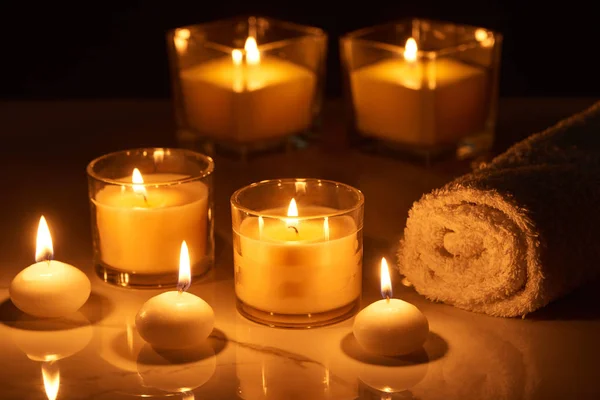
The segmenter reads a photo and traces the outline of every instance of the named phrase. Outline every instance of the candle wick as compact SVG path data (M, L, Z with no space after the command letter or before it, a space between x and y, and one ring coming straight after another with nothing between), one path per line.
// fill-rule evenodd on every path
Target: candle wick
M146 205L148 205L148 203L147 196L144 194L143 193L143 198Z
M293 226L288 226L288 229L293 229L295 231L296 235L299 235L299 232L297 228Z

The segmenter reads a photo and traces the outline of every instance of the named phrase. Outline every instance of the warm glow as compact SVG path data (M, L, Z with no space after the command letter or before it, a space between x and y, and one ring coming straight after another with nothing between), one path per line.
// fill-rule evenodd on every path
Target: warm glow
M329 226L328 217L325 217L324 220L323 228L324 230L324 234L325 240L329 240L330 235L330 231Z
M164 150L165 149L156 149L153 154L154 163L157 164L159 164L163 162L165 153ZM140 176L141 178L141 173Z
M243 53L242 51L238 49L234 49L233 51L232 49L232 58L233 64L237 66L242 64L243 58Z
M488 38L488 34L486 30L480 28L475 31L475 37L477 41L481 42L487 39Z
M191 32L188 30L190 29L182 28L181 29L177 29L176 34L177 37L183 39L189 39L191 35Z
M36 243L36 251L35 258L36 262L39 262L53 259L53 245L51 235L46 220L44 216L42 216L39 223L38 227Z
M494 38L487 30L480 28L478 28L475 32L475 39L479 42L480 42L483 47L492 47L494 44Z
M261 238L263 233L264 227L264 219L261 215L260 217L259 215L258 220L259 238Z
M393 294L392 289L391 280L388 265L386 259L382 257L381 264L380 274L381 278L381 293L383 297L387 299L391 298Z
M174 43L176 48L179 52L183 52L187 49L188 45L188 41L191 35L190 31L187 29L183 28L181 29L177 29L174 36Z
M180 257L179 270L178 289L181 291L186 291L190 287L191 283L191 273L190 258L187 244L184 239L181 246Z
M134 168L132 175L132 176L133 189L135 193L146 195L146 190L144 185L144 181L141 173L138 168Z
M417 60L418 48L417 44L414 38L410 37L412 38L407 39L404 50L404 58L406 61L413 62Z
M255 37L249 36L245 43L244 48L246 55L246 60L247 64L251 65L255 65L260 63L260 53L258 49L257 43Z
M59 389L60 383L60 374L57 362L44 362L41 368L44 387L48 400L56 400Z
M182 394L181 400L195 400L195 398L193 392L189 391L183 391Z

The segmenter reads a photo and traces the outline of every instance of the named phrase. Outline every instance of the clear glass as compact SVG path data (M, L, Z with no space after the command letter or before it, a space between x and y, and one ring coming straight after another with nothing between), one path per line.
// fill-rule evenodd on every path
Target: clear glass
M271 326L291 328L308 328L326 325L341 321L353 315L359 308L362 284L362 273L364 197L359 190L338 182L314 179L284 179L259 182L236 191L231 198L234 258L235 288L239 313L251 320ZM298 213L293 213L294 203Z
M177 123L177 135L181 145L211 154L217 151L242 156L252 152L278 148L287 148L297 141L293 138L309 136L321 109L327 39L327 35L320 29L250 15L211 23L181 27L168 32L167 39L171 69L173 98ZM257 48L247 43L248 38L254 38Z
M419 19L409 19L356 31L342 37L340 45L345 84L345 97L351 117L351 138L353 143L365 149L390 151L430 159L449 152L459 158L476 156L490 149L493 143L496 120L500 55L502 35L483 28Z
M215 165L210 157L189 150L161 148L141 148L112 153L93 160L87 167L96 274L106 282L125 287L149 288L175 286L178 280L180 247L183 240L187 243L191 261L192 282L206 273L213 266L214 254L212 174ZM140 172L142 183L136 175L135 168Z

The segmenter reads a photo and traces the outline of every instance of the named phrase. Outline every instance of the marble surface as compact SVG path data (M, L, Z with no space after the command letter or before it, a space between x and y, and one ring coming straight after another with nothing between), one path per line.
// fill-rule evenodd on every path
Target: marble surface
M216 159L216 210L217 262L210 274L189 290L205 299L216 311L216 327L207 343L194 351L158 353L142 341L134 328L134 317L143 302L160 291L129 290L106 285L93 275L89 221L84 167L92 157L124 147L171 144L168 102L85 102L81 103L12 103L0 108L1 130L13 143L1 150L0 179L4 188L0 206L0 399L54 399L94 399L166 398L183 399L526 399L599 398L600 307L594 283L524 319L504 319L475 314L427 301L393 274L394 296L416 304L430 320L431 333L421 352L398 358L377 357L363 352L352 337L352 320L313 330L288 330L268 328L247 321L236 312L232 276L232 256L228 198L235 189L254 180L290 176L306 176L336 179L361 188L366 197L363 305L379 299L378 260L383 255L392 259L410 204L422 194L469 168L465 165L446 164L427 169L393 160L325 147L282 156L273 155L254 160L243 166L233 161ZM92 297L77 314L58 320L35 320L16 310L8 298L8 285L16 273L33 261L37 221L42 213L47 217L53 232L56 258L79 266L92 280ZM540 114L539 128L592 102L584 99L552 103L554 113ZM524 116L542 107L542 101L505 101L502 123L509 126L511 114Z

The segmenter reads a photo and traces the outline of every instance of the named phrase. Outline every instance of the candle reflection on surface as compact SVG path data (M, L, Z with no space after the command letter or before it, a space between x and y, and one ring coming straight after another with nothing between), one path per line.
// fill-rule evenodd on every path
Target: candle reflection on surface
M41 370L43 383L48 400L56 400L58 394L60 383L60 373L58 363L54 361L51 361L42 363Z
M24 314L12 325L12 339L16 346L26 354L28 358L34 361L56 361L73 355L84 349L89 343L93 335L93 330L88 319L79 312L68 317L44 320L37 319Z
M277 330L248 323L244 318L238 315L236 321L235 371L238 381L238 397L245 400L255 400L264 399L274 400L307 399L316 400L327 399L354 400L356 392L350 384L330 369L329 358L311 341L310 336L301 331ZM315 354L305 353L305 349L313 349ZM317 355L325 358L313 358Z
M143 386L171 393L192 394L189 392L206 384L212 377L216 369L216 359L215 352L209 340L197 347L180 350L156 350L147 344L141 349L137 361L137 371L142 381Z

